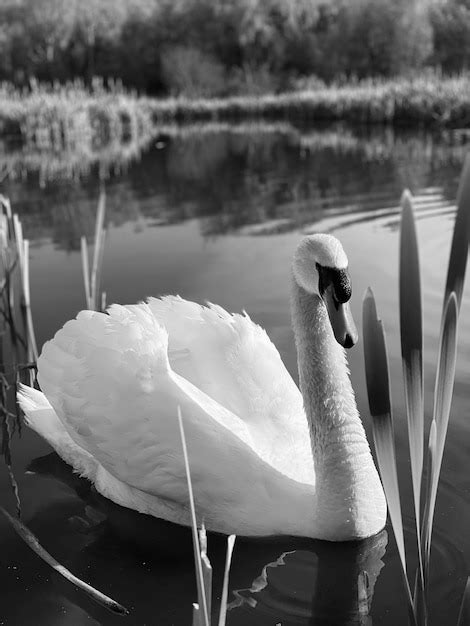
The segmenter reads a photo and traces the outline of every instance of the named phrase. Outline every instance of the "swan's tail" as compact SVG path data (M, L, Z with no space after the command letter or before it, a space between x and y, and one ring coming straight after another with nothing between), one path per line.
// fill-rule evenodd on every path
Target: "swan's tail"
M17 400L24 414L26 424L48 442L58 454L82 476L94 481L98 465L95 459L72 439L44 394L34 388L20 384L17 393Z
M17 400L24 414L26 424L44 438L55 450L63 460L71 466L77 473L93 482L97 491L117 504L181 524L189 525L190 521L186 509L175 507L158 498L135 489L117 479L100 466L96 459L74 441L67 431L44 394L36 389L20 384L17 393Z

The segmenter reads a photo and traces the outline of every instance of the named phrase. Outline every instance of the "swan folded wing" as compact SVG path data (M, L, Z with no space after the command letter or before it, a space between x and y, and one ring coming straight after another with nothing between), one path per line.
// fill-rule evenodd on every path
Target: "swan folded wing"
M109 472L90 454L73 440L43 393L31 387L20 384L17 395L18 402L23 410L26 424L46 440L56 451L81 477L86 478L93 482L97 491L117 504L176 523L189 525L191 523L188 508L172 500L162 499L135 488L121 481ZM226 527L217 520L216 530L229 533L234 529Z
M148 304L158 322L164 326L169 335L169 356L171 367L201 390L244 420L252 436L259 454L267 461L300 482L312 482L313 470L308 429L300 391L285 367L278 351L264 330L246 315L231 314L218 305L204 306L172 296L161 298L149 298Z
M264 462L253 449L251 436L244 422L191 383L170 369L167 357L167 336L146 305L123 307L115 305L109 309L109 315L84 311L57 333L54 339L45 345L38 363L38 379L44 393L72 439L96 459L105 470L121 481L149 494L186 504L187 493L176 407L181 406L187 439L193 484L199 511L217 515L217 509L238 509L241 518L251 498L257 501L265 497L267 503L271 501L273 487L288 480ZM259 487L251 493L244 488L256 479Z

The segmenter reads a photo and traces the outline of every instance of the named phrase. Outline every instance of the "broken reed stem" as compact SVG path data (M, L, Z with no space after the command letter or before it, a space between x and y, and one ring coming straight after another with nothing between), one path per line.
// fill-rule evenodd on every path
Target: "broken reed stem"
M15 531L28 546L44 561L63 577L86 593L91 599L118 615L126 615L130 612L124 607L112 599L77 577L61 564L49 553L40 545L38 540L32 532L21 522L10 515L4 508L0 506L0 510L10 523Z
M202 620L202 614L198 603L193 603L192 624L192 626L204 626L204 622Z
M236 535L230 535L227 540L227 548L225 565L223 585L220 609L218 626L225 626L226 620L227 606L228 590L229 576L232 558Z
M203 521L199 534L200 550L203 579L204 589L207 605L207 609L209 617L211 616L212 602L212 567L207 554L207 539L206 530Z
M198 599L199 611L202 607L203 626L210 626L210 620L208 612L207 602L204 587L204 580L198 533L193 492L190 471L189 461L183 423L183 420L180 406L178 406L178 420L186 473L187 484L188 488L192 530L194 555L196 570L196 575L198 594Z

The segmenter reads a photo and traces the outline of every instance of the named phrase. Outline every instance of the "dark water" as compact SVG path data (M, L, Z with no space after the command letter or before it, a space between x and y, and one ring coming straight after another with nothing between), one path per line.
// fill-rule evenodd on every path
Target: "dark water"
M37 338L40 345L84 306L79 237L93 232L100 179L107 187L107 231L102 285L110 302L132 303L150 295L177 293L190 300L215 302L232 311L245 310L268 331L292 374L296 377L296 357L289 317L288 288L290 257L303 231L333 231L342 241L349 258L354 290L351 309L360 328L361 296L369 284L374 290L387 333L394 404L398 459L411 568L415 567L412 508L398 329L398 200L404 186L415 193L423 284L425 404L428 421L431 415L440 313L453 222L458 178L467 147L456 135L353 131L346 129L300 130L285 125L167 129L149 147L78 155L42 155L5 145L0 155L0 169L10 172L0 191L9 196L31 242L31 299ZM0 521L0 581L2 593L0 625L189 624L196 593L190 536L187 531L138 516L103 499L69 472L44 442L26 428L12 436L13 468L19 487L24 520L56 558L78 575L130 608L130 616L121 619L96 606L49 569ZM368 541L344 545L292 540L237 542L230 580L228 625L352 624L406 624L405 598L391 529ZM470 446L470 290L466 288L462 307L456 384L436 513L430 596L431 624L456 624L459 602L470 566L470 479L468 469ZM358 405L370 436L361 342L348 353ZM209 552L214 569L216 607L219 599L226 543L218 537L209 537ZM13 512L14 502L7 469L0 470L0 502Z

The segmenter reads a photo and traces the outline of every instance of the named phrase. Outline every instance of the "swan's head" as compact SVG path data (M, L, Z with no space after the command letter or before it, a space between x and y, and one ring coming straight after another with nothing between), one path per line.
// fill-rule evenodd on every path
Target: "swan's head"
M350 348L357 342L358 334L350 311L349 302L352 293L350 276L348 270L348 260L341 244L335 237L325 234L315 234L306 237L301 241L294 255L293 266L293 274L298 285L308 293L319 296L325 304L336 340L345 348Z

